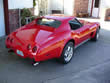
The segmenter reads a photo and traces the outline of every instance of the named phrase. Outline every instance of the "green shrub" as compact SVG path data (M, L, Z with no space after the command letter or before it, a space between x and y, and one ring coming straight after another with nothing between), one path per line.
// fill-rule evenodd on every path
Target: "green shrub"
M25 8L24 8L21 13L21 17L28 17L32 16L32 15L29 9Z
M33 7L37 6L36 5L36 0L33 0Z
M27 17L31 17L32 15L29 9L25 8L21 11L21 19L22 17L21 21L21 25L25 25L26 23L25 17L26 18Z

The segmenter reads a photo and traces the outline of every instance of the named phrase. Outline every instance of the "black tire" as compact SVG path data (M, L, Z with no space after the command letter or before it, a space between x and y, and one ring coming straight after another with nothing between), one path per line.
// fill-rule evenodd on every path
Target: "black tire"
M95 38L93 38L90 40L97 41L99 39L99 35L100 29L98 28L94 37Z
M74 43L72 42L68 42L65 46L62 52L61 56L59 60L61 63L65 64L69 63L74 55Z

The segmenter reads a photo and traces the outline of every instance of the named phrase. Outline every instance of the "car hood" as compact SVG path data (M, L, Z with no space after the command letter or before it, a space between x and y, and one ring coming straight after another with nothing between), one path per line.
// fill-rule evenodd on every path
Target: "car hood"
M14 36L20 41L23 43L26 43L29 42L27 43L32 42L39 44L39 45L43 43L49 39L52 35L55 29L51 27L38 25L34 25L30 26L23 26L25 27L18 29L15 33L14 31Z

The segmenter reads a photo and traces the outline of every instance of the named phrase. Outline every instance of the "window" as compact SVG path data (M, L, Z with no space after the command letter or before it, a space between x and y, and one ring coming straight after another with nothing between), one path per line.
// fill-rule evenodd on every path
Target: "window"
M98 8L99 8L99 4L100 0L95 0L95 7Z
M39 20L38 18L37 24L40 25L49 26L54 28L58 28L61 24L61 22L57 20L52 19L40 18Z
M77 19L76 19L69 21L70 26L72 30L74 30L78 29L83 26Z

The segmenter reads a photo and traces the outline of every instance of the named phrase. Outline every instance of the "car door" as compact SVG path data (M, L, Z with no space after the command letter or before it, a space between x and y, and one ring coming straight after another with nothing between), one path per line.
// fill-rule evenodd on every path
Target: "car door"
M89 30L88 26L82 26L82 27L74 31L75 33L78 37L78 44L84 41L89 40L87 39L91 36L88 34Z
M89 27L86 25L82 25L76 18L75 20L74 18L73 23L71 27L72 27L72 32L74 35L71 35L74 37L75 36L76 41L77 43L75 44L79 44L85 41L90 37L89 32Z

